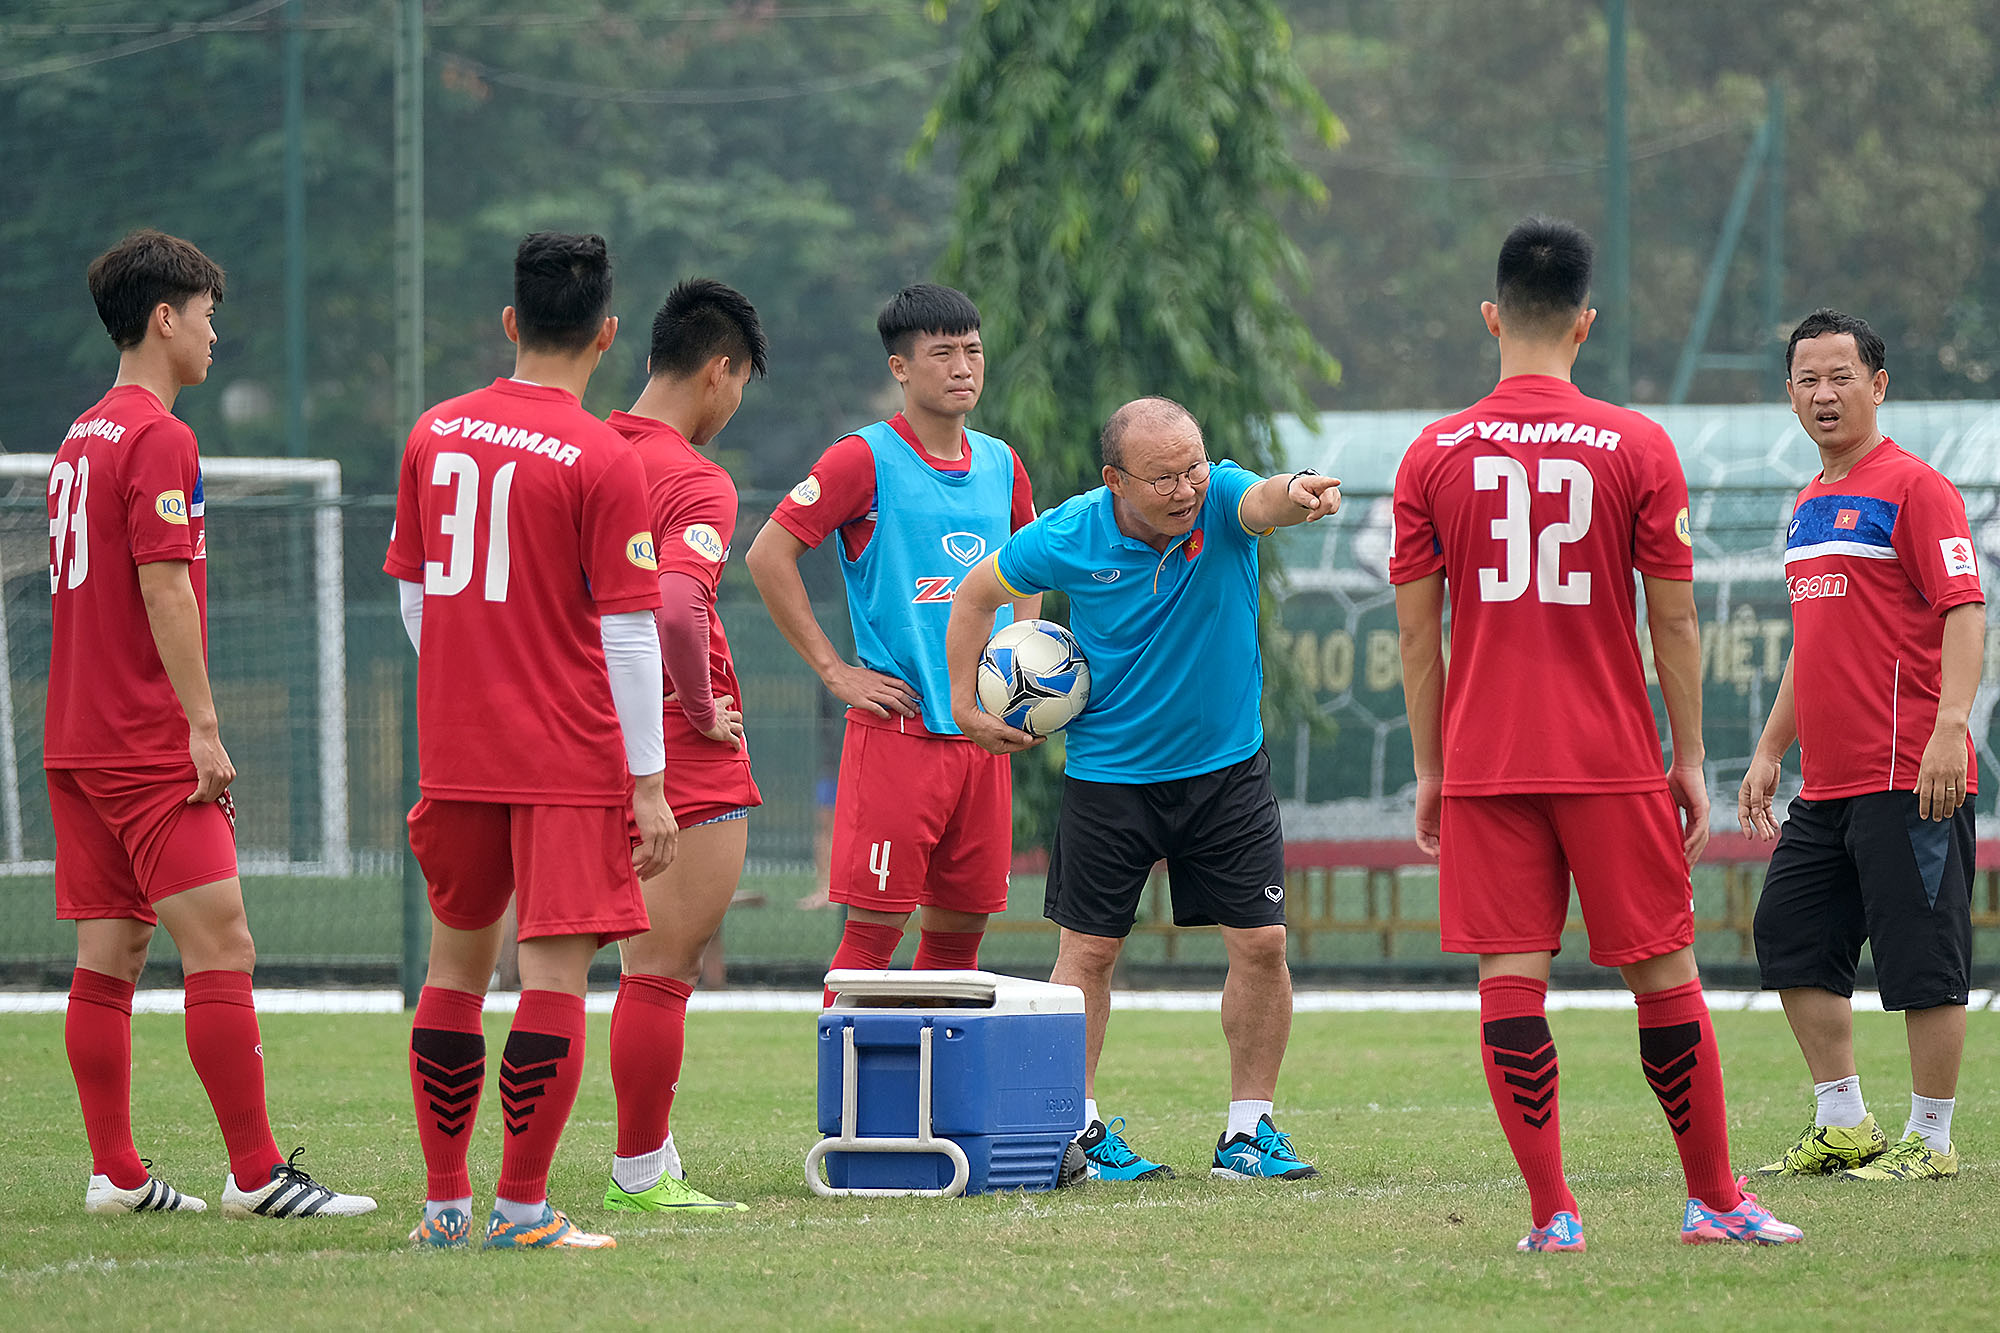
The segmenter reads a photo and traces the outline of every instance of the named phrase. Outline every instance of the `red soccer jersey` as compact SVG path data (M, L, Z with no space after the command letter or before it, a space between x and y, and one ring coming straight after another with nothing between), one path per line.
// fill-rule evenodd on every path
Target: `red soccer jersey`
M418 699L421 791L435 799L553 805L609 805L628 799L630 778L602 648L600 616L655 608L659 600L642 465L630 445L564 390L506 379L436 406L418 420L408 439L400 475L396 522L384 568L391 576L424 585Z
M876 474L873 453L863 438L850 434L826 449L806 479L793 488L772 514L773 519L811 548L817 548L833 531L840 530L847 559L857 559L874 531ZM901 412L888 422L921 460L941 472L963 473L970 465L970 448L955 460L940 459L926 452ZM1014 475L1011 526L1016 531L1034 521L1035 513L1030 482L1017 452L1013 454Z
M1632 792L1664 789L1662 753L1636 638L1635 573L1681 581L1693 577L1685 479L1671 441L1657 424L1637 413L1592 399L1564 380L1537 374L1508 376L1479 404L1427 427L1406 453L1395 484L1392 583L1405 583L1444 569L1450 593L1452 630L1443 710L1444 794L1456 796L1545 792Z
M1984 601L1963 499L1949 480L1886 438L1837 483L1816 478L1801 491L1788 531L1785 570L1794 623L1793 690L1806 798L1819 799L1914 788L1925 746L1935 725L1941 686L1942 616L1955 606ZM1968 737L1967 795L1977 791L1976 760Z
M607 423L633 445L645 468L651 529L655 534L660 572L674 571L693 577L706 591L709 622L709 674L712 696L729 695L742 708L742 692L716 605L719 582L730 551L738 506L738 491L726 468L699 453L676 429L654 419L615 410ZM670 763L678 759L722 760L739 758L741 751L711 739L695 729L677 704L665 709L665 738Z
M187 561L206 649L206 563L201 472L194 433L146 389L130 384L115 388L70 427L52 467L48 485L52 642L44 737L44 765L50 768L119 767L182 761L192 773L187 718L162 666L140 590L138 565L163 561Z

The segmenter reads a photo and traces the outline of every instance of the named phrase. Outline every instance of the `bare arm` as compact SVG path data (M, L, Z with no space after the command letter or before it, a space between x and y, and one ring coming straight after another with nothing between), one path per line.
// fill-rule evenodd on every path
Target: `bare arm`
M1443 767L1441 724L1446 671L1443 653L1442 617L1445 600L1445 576L1441 571L1395 587L1404 691L1418 786L1414 836L1420 849L1434 858L1439 853Z
M1747 834L1768 842L1779 835L1772 809L1773 798L1780 779L1783 758L1796 739L1796 718L1794 698L1794 662L1789 654L1769 717L1757 743L1739 791L1738 820Z
M1238 507L1238 519L1248 531L1261 533L1276 527L1290 526L1327 517L1338 511L1341 501L1338 479L1294 472L1264 479L1244 493Z
M138 578L152 636L169 681L188 720L190 731L190 757L196 769L197 786L187 803L212 802L222 795L237 774L219 738L219 723L211 692L203 649L200 613L189 575L189 561L168 560L138 565Z
M1915 786L1921 819L1948 820L1966 800L1967 732L1971 708L1982 671L1985 630L1984 603L1966 603L1949 609L1944 616L1939 707L1932 734L1925 748Z
M1683 813L1683 854L1690 866L1698 859L1709 838L1710 804L1704 765L1699 620L1691 581L1647 576L1643 579L1648 623L1658 677L1667 713L1673 747L1668 779L1670 795Z
M744 562L775 624L805 662L819 675L826 688L843 702L881 716L917 717L917 691L906 682L844 661L818 623L798 569L798 561L810 548L776 521L767 521L747 552Z
M952 716L965 736L993 753L1002 754L1026 749L1041 743L1041 739L1018 730L980 709L977 702L977 668L998 608L1012 599L1018 608L1025 601L1039 607L1039 596L1014 600L996 574L996 556L981 563L967 574L955 592L946 635L946 656L950 679Z

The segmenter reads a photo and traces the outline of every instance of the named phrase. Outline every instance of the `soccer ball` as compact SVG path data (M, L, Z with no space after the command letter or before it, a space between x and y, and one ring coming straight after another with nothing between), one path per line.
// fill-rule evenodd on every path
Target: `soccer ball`
M1038 736L1047 736L1063 728L1086 707L1090 690L1090 670L1075 639L1065 627L1053 621L1032 619L1013 622L999 630L987 644L978 669L977 696L982 708L1011 726Z

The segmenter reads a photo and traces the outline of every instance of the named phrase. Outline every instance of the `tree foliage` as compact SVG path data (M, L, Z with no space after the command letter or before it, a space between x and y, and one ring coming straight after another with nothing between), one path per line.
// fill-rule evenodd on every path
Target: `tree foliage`
M981 305L990 372L980 418L1020 449L1041 493L1055 499L1096 483L1098 428L1114 408L1137 396L1159 393L1180 400L1204 423L1212 453L1257 466L1271 463L1268 429L1274 411L1311 411L1311 390L1339 371L1292 308L1286 290L1305 276L1300 253L1279 224L1273 208L1283 198L1321 199L1325 188L1290 155L1289 132L1301 126L1323 145L1338 142L1339 124L1299 69L1279 6L1254 0L986 0L962 39L962 56L925 127L925 147L947 139L957 147L957 202L944 270Z

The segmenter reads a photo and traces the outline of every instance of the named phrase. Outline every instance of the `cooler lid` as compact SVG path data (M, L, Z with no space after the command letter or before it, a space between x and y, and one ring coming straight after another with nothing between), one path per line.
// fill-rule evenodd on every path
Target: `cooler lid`
M824 984L837 993L831 1010L840 1011L893 1009L958 1010L986 1013L1084 1013L1084 996L1078 988L983 971L967 970L892 970L838 969L827 972Z

